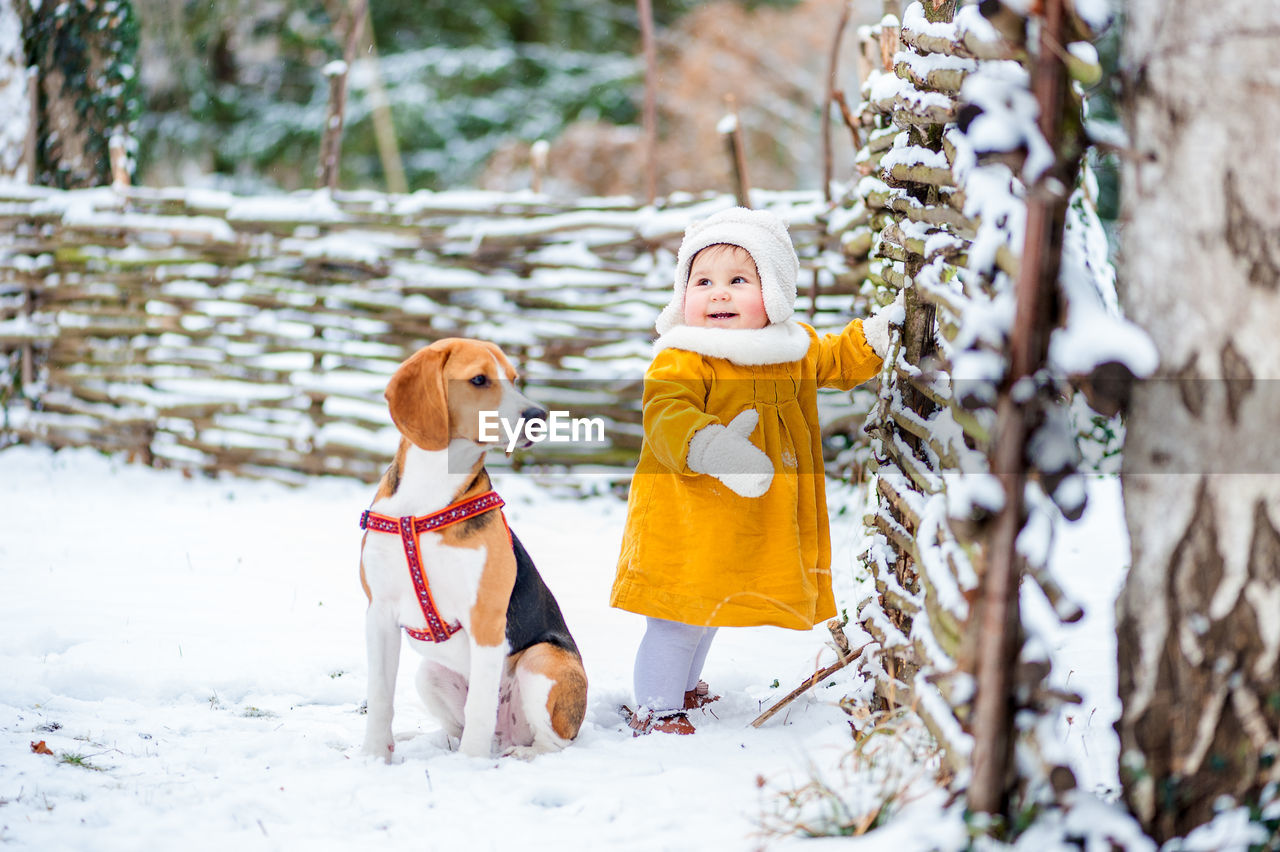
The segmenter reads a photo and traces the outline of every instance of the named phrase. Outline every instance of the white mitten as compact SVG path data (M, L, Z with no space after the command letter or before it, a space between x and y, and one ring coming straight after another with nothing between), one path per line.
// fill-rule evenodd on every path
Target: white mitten
M889 343L888 326L890 322L901 325L905 319L905 312L903 306L904 291L900 290L895 299L891 304L880 309L870 317L863 321L863 332L868 343L878 357L884 359L887 355Z
M745 409L726 426L711 424L698 431L690 441L687 463L691 470L713 476L740 496L752 498L762 496L769 489L774 473L773 464L767 455L748 440L759 419L758 413L753 409Z

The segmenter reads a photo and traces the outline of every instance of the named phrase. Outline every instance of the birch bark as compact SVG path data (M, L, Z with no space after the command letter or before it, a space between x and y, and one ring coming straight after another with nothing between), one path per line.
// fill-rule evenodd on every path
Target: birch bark
M1280 361L1280 141L1280 71L1273 52L1280 27L1280 5L1239 0L1164 3L1159 0L1129 0L1124 52L1126 112L1131 148L1124 177L1123 282L1126 314L1152 334L1161 358L1159 374L1135 389L1128 421L1123 486L1133 562L1117 608L1121 773L1126 802L1147 831L1160 842L1209 821L1221 795L1255 802L1266 782L1278 779L1280 611Z

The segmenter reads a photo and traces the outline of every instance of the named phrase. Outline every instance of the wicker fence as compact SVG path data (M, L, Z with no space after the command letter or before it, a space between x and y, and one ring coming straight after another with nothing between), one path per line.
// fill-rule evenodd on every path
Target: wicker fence
M903 290L907 320L893 332L879 387L880 400L866 423L878 465L871 509L864 518L872 540L865 557L876 589L856 610L862 627L875 638L880 701L913 706L940 744L945 773L974 809L996 813L1011 800L1029 814L1051 801L1062 802L1074 784L1054 721L1063 706L1079 699L1053 683L1048 659L1034 645L1022 646L1027 632L1017 613L1018 581L1011 581L1013 618L984 621L982 593L994 563L993 521L1004 507L1010 467L1001 463L997 407L1012 360L1014 284L1021 270L1028 196L1024 166L1044 144L1033 124L1025 136L981 134L976 115L1007 130L1025 126L1013 112L1020 103L1031 103L1028 48L1002 34L970 4L954 13L935 3L937 20L930 20L922 3L912 2L901 20L892 15L861 31L861 53L868 68L858 126L864 141L856 162L865 177L855 193L865 209L845 238L871 260L870 280L883 290L882 301ZM1085 492L1067 388L1088 385L1091 372L1107 364L1048 360L1042 369L1044 392L1019 404L1041 407L1034 438L1051 452L1018 445L1016 457L1029 459L1035 472L1024 491L1029 502L1012 529L1028 531L1026 552L1015 564L1038 586L1063 622L1079 619L1082 610L1063 593L1049 566L1049 547L1028 544L1081 514ZM1090 339L1122 338L1131 332L1123 319L1100 308L1113 285L1108 261L1090 263L1080 246L1104 239L1083 182L1066 210L1060 273L1049 282L1064 328L1079 329L1092 306ZM982 638L1004 629L1014 652L987 662L1012 669L1000 701L1020 714L1004 716L1016 756L1006 765L982 747L977 698L981 693ZM982 761L998 769L984 802L974 794ZM1078 125L1079 99L1065 98L1060 110ZM1019 32L1033 29L1020 19Z
M668 298L675 250L687 222L734 203L728 196L670 199L644 209L618 198L559 203L532 194L452 193L311 193L271 198L248 198L197 190L100 189L64 192L0 184L0 443L94 446L159 465L291 480L320 472L376 479L397 444L381 395L394 366L423 344L451 335L488 338L501 344L527 378L529 394L551 408L606 421L606 440L592 444L540 444L530 461L626 469L638 451L640 388L656 313ZM756 192L754 201L788 220L804 266L798 312L822 328L847 323L864 269L851 267L828 232L837 230L818 194Z

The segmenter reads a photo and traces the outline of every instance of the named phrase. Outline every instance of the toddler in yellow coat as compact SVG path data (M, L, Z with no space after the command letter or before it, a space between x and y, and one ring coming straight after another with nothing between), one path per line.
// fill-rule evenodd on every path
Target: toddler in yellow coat
M634 677L637 709L628 721L638 731L694 732L685 711L713 699L699 676L717 627L773 625L803 630L836 615L830 572L830 544L816 391L820 386L847 390L877 374L887 347L887 324L900 302L865 321L853 320L839 334L820 336L811 327L792 319L799 263L785 223L767 211L732 208L688 227L678 254L673 299L658 318L654 357L645 375L643 399L644 444L629 493L628 512L611 605L648 617L646 631L637 652Z

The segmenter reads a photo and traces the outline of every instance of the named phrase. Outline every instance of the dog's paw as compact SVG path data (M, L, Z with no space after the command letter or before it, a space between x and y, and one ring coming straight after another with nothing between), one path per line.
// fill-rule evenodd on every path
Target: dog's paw
M530 761L544 751L532 745L520 745L518 746L511 746L502 752L502 757L510 757L526 761Z
M503 757L512 757L527 761L544 754L552 754L562 750L570 743L555 736L536 739L533 743L526 745L511 745L501 752Z
M471 736L464 730L459 746L459 751L467 756L483 758L489 758L492 754L492 736Z
M362 748L362 753L371 758L380 759L387 763L391 763L394 755L395 746L394 741L390 739L382 740L383 739L371 740L367 739Z

